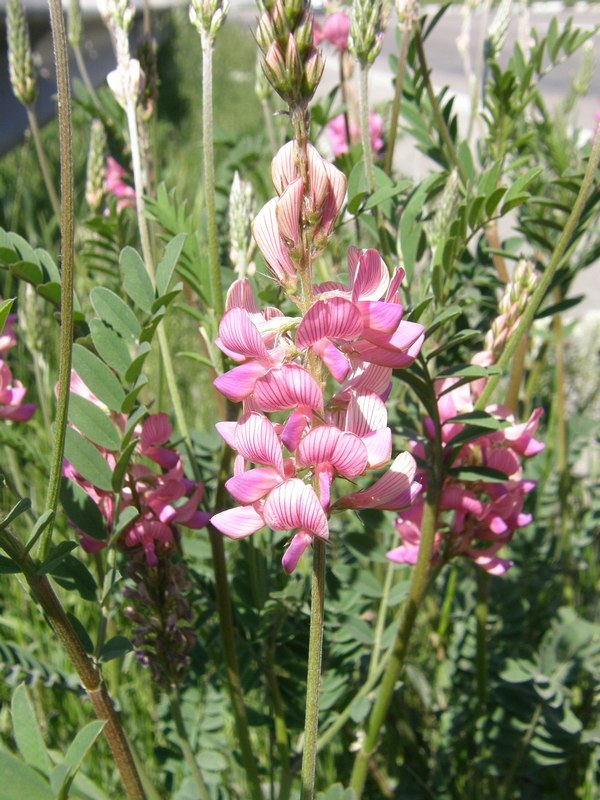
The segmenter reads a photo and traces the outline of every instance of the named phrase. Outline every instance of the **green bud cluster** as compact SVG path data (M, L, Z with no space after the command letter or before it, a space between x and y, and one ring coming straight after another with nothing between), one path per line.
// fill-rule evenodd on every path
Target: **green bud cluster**
M91 126L87 165L85 193L86 201L92 212L96 214L100 211L106 190L105 182L106 166L105 162L107 145L107 140L104 126L100 120L94 119Z
M485 51L486 57L490 60L495 59L500 53L505 42L512 13L513 0L501 0L494 18L490 27L488 36L485 45Z
M257 42L263 53L262 66L266 78L272 87L291 108L305 106L314 94L322 75L324 64L321 53L313 44L314 18L309 2L301 0L276 0L262 3L263 13L259 20L256 35Z
M79 0L70 0L68 15L68 42L74 47L78 47L81 41L82 25L81 8Z
M7 40L10 81L14 94L21 103L28 107L33 106L37 96L37 85L33 69L29 31L23 7L20 0L8 0L7 7Z
M532 262L526 259L521 259L518 263L511 281L507 284L499 305L499 316L495 318L485 338L485 349L492 353L494 363L499 359L507 339L517 327L538 281Z
M354 0L352 9L351 26L348 44L349 50L363 67L371 66L379 54L382 45L383 19L383 0Z
M229 9L229 0L191 0L189 11L190 20L201 36L206 37L209 42L213 43L216 36L226 19Z

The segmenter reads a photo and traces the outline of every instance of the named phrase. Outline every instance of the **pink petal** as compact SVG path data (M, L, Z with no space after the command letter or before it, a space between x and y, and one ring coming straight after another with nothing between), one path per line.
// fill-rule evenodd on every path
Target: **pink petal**
M340 499L336 505L343 507L360 509L375 508L398 510L402 507L410 504L412 497L411 487L416 470L416 463L413 457L407 451L398 455L386 473L369 488L348 495Z
M290 452L295 451L304 432L312 421L312 410L306 407L300 406L293 411L287 421L281 434L281 441Z
M238 423L234 421L225 421L216 423L215 427L228 446L235 450L234 435Z
M347 341L355 339L362 333L363 325L361 315L353 303L340 297L334 297L329 299L317 300L305 315L297 330L296 345L299 350L305 349L317 341L324 338L340 339Z
M283 480L282 475L275 469L268 467L258 467L242 474L231 478L227 481L225 485L227 489L237 502L247 505L255 502L263 497Z
M386 265L378 251L373 249L358 251L354 248L350 248L348 255L349 269L351 274L352 290L352 300L379 300L389 285L389 273ZM350 264L354 265L353 269Z
M350 368L350 363L344 354L327 339L322 339L312 344L313 351L319 356L330 372L334 379L340 383L345 379Z
M312 544L313 536L309 531L299 530L293 537L282 559L282 565L287 575L290 575L296 568L299 560L308 547Z
M295 142L291 140L281 147L273 159L271 169L272 179L278 195L282 194L288 185L299 177L299 172L296 161L295 150Z
M226 311L236 308L241 308L245 310L250 314L260 313L251 283L247 278L239 279L234 281L227 292L226 303Z
M302 366L287 364L278 369L272 369L264 377L257 381L254 390L254 400L264 412L270 412L288 409L301 405L307 406L313 410L323 412L323 397L320 387L311 375Z
M329 162L325 160L325 168L329 182L330 187L326 201L323 207L319 231L321 232L328 233L335 221L343 205L346 193L347 183L345 175L333 165Z
M283 473L283 458L281 445L278 437L270 420L260 414L251 413L241 418L237 425L234 438L234 447L246 460L258 465L265 465L273 467L281 474Z
M293 478L282 483L271 492L265 502L263 513L266 524L275 530L289 530L297 528L302 528L322 538L327 539L329 535L326 515L314 490L300 480Z
M296 279L295 270L287 249L281 237L277 222L277 198L273 198L265 204L255 219L253 225L253 232L255 240L275 278L282 284L295 283Z
M240 402L247 397L254 391L257 380L267 373L268 368L263 362L253 360L232 369L217 378L213 382L215 386L221 393L234 402Z
M236 539L243 538L256 532L266 525L261 515L255 510L253 506L244 506L226 510L212 516L211 520L211 524L221 532L231 538Z
M392 437L390 428L386 427L363 436L362 440L367 450L368 462L368 468L375 469L382 466L390 461L392 449Z
M235 360L240 360L246 358L255 358L264 359L268 358L268 353L261 335L257 327L250 319L247 311L240 308L234 308L226 312L221 321L219 328L219 338L217 342L218 346Z
M400 304L390 303L379 301L358 301L356 305L362 317L365 328L385 334L390 334L396 331L401 322L404 310Z
M302 204L304 196L304 184L303 179L299 178L288 185L276 206L276 212L280 235L291 242L295 248L298 246L300 238L300 224L302 212Z
M414 344L405 351L393 350L378 346L365 341L361 341L354 343L353 347L357 354L364 360L382 366L390 368L403 368L412 364L415 359L418 355L424 341L424 336L420 336Z
M388 303L394 303L399 301L398 292L405 275L404 269L400 268L396 268L393 275L384 300Z
M403 564L415 565L417 560L420 547L420 544L415 544L403 543L402 545L388 552L386 556L388 559L396 563Z
M392 334L365 327L364 338L373 344L383 348L404 351L408 350L424 333L424 326L420 324L402 320ZM390 308L402 308L398 304L397 306L390 305Z
M320 463L331 461L338 441L341 435L341 431L337 427L326 425L321 425L311 430L299 443L297 453L297 462L299 466L315 466Z
M385 404L378 395L371 392L353 392L348 405L346 428L359 436L363 436L374 431L387 426L387 410Z
M350 479L354 478L360 475L365 471L368 461L368 456L367 449L362 440L353 433L345 432L338 439L331 462L338 472L343 476Z

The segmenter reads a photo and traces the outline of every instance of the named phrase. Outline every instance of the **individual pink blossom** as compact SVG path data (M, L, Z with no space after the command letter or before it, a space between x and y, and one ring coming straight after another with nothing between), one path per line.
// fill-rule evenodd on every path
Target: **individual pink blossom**
M127 174L126 170L112 157L108 155L106 163L106 175L105 179L106 185L106 190L112 194L117 198L116 208L119 213L125 208L135 206L135 189L125 181Z
M0 419L16 421L28 421L33 415L37 406L33 403L24 403L24 401L27 390L20 381L14 379L11 371L8 365L4 361L0 360Z
M333 45L341 53L346 53L351 24L350 17L344 11L339 11L328 16L322 28L316 20L314 24L314 43L316 47L323 42L327 42Z
M330 120L325 130L335 157L348 153L349 149L345 118L344 114L340 114ZM369 129L371 148L376 156L380 157L384 146L383 134L384 130L383 117L376 112L369 111ZM361 140L362 136L361 129L350 119L348 124L351 144Z
M0 333L0 355L5 354L10 349L16 345L17 339L15 325L17 318L17 314L10 314L6 320L4 328Z

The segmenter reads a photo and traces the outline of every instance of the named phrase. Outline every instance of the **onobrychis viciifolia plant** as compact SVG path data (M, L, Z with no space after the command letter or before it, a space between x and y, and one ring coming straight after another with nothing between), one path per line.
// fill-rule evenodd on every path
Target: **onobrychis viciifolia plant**
M214 515L210 523L230 538L243 538L267 526L273 530L294 532L282 559L285 572L292 573L306 549L313 548L313 574L306 711L302 774L302 798L313 798L324 604L325 554L331 514L346 509L400 509L410 504L420 489L413 481L416 465L409 453L399 453L383 476L366 488L350 492L340 486L388 464L392 454L392 434L387 424L386 401L390 393L392 369L411 365L423 343L423 325L404 321L399 289L405 272L396 268L391 273L378 252L351 247L348 253L348 282L313 283L313 262L326 248L345 199L347 179L309 143L310 121L308 105L323 70L322 56L313 43L313 17L306 3L279 2L265 5L256 36L264 55L264 73L288 106L295 138L281 148L272 161L272 177L277 196L267 202L254 221L253 234L273 279L287 298L289 313L271 306L260 309L248 279L236 280L229 290L216 344L239 365L215 379L215 385L231 402L244 404L240 421L218 423L218 430L236 454L233 476L225 485L239 505Z

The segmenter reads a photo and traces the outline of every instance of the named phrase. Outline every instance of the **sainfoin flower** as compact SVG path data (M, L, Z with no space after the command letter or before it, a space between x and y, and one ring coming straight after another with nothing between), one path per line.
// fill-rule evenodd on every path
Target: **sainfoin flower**
M118 213L125 208L135 206L135 191L133 187L125 181L127 174L126 170L113 158L109 156L106 161L106 170L105 183L107 192L113 194L117 199L116 207Z
M471 467L481 471L481 477L465 480L450 473L443 484L440 507L442 521L434 541L433 560L435 564L461 554L492 575L503 575L512 565L511 561L498 555L499 550L511 541L516 530L530 523L532 517L523 510L526 496L535 486L535 482L523 478L521 459L531 457L543 450L544 445L534 438L542 411L537 408L526 423L517 424L509 410L501 406L489 406L485 411L504 421L505 427L491 431L461 444L454 441L465 429L464 423L452 421L459 415L473 411L475 391L470 385L452 387L459 379L449 379L436 384L446 467L454 471ZM388 553L388 558L398 563L415 564L419 552L424 501L420 499L417 504L401 513L396 522L396 528L402 539L402 544ZM413 454L422 458L426 455L423 445L414 443ZM425 431L432 438L434 433L432 419L426 419ZM426 486L428 476L424 470L418 473L417 479Z
M349 152L349 145L344 114L340 114L330 120L325 130L335 158ZM375 156L380 156L384 146L384 141L383 137L384 127L383 117L376 112L369 111L369 132L371 147ZM362 139L362 133L360 129L351 119L348 124L351 144Z
M351 23L350 18L345 12L341 11L332 14L327 17L322 27L315 19L314 28L314 44L317 46L323 42L327 42L333 45L339 52L344 53L347 49Z
M266 526L273 530L293 532L282 562L288 575L315 538L328 540L330 514L347 509L377 508L398 510L410 504L421 489L414 481L416 463L408 452L397 457L387 471L368 488L348 493L336 489L335 479L355 482L371 470L383 467L391 460L392 441L385 403L390 390L392 369L409 365L417 356L423 343L423 325L404 321L399 292L404 273L400 269L391 274L377 251L351 248L348 254L348 283L330 282L312 286L310 303L303 316L287 316L271 306L260 310L248 279L235 281L230 289L216 344L238 365L215 380L216 387L230 400L243 403L243 414L239 421L218 423L218 431L236 453L233 475L225 485L238 505L212 516L211 524L234 540L251 535ZM307 152L308 188L304 184L292 142L284 146L273 160L273 179L279 196L267 204L254 222L254 236L274 278L294 297L300 271L307 268L302 260L317 254L325 247L345 196L345 177L308 145ZM277 422L268 416L278 412Z

